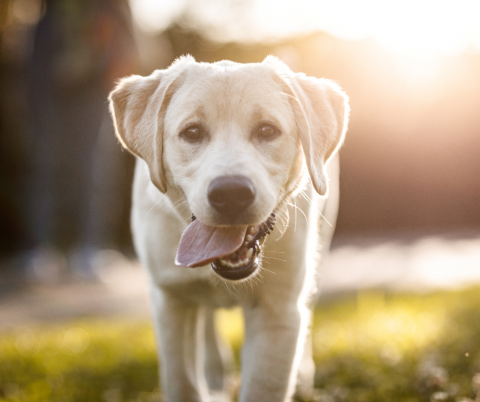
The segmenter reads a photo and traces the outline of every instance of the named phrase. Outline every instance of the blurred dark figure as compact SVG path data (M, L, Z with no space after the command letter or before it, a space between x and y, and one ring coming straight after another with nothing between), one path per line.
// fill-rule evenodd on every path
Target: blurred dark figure
M33 45L27 69L27 88L31 134L33 138L30 159L32 169L27 182L27 211L30 239L29 250L24 254L29 273L44 279L57 277L66 264L79 276L88 277L94 274L94 262L99 250L115 247L119 221L126 204L124 197L125 161L115 137L107 105L107 96L117 78L136 72L138 62L126 0L45 0L45 11L34 32Z

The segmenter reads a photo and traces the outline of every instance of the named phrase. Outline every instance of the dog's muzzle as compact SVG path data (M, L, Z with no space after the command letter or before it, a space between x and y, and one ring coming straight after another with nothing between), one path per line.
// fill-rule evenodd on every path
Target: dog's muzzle
M273 211L266 221L258 225L248 226L224 226L220 227L208 226L200 222L192 214L192 222L182 234L175 261L176 265L193 268L203 266L210 263L214 272L223 278L233 281L245 279L254 273L259 266L262 246L267 235L273 230L276 220L275 214Z
M213 271L223 278L234 281L245 279L254 273L259 266L260 262L260 255L262 247L266 237L274 228L276 220L275 213L273 212L263 224L248 227L244 242L238 250L231 254L217 259L211 263Z

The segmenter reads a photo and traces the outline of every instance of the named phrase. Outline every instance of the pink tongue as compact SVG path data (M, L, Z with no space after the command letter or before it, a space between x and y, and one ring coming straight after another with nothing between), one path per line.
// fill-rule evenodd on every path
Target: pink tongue
M181 237L175 261L176 265L187 267L199 267L213 261L218 258L231 254L240 248L244 240L248 226L239 226L217 227L207 226L203 224L197 219L191 223L183 233Z

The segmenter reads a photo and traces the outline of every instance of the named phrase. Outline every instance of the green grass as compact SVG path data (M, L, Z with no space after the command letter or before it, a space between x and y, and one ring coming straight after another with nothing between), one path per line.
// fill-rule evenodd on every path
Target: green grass
M480 362L480 287L454 292L438 292L424 295L412 294L388 294L378 291L366 291L325 302L315 310L313 331L314 355L317 364L316 385L318 391L317 400L323 402L384 402L474 401L480 389ZM158 373L152 328L148 321L129 321L114 319L91 319L66 323L20 328L0 333L0 401L19 402L152 402L161 400L157 382ZM240 310L229 311L221 311L218 316L220 331L233 345L237 355L243 338Z
M148 322L124 322L97 319L89 321L79 321L63 324L19 329L3 334L0 338L0 401L23 401L27 402L54 401L104 401L108 402L127 401L146 401L157 385L157 368L154 339L151 327Z
M386 295L381 292L361 292L355 297L333 302L316 310L313 335L315 360L317 364L316 386L327 396L335 396L334 401L441 401L475 400L475 392L480 390L479 378L472 384L474 375L480 372L480 288L473 288L458 292L439 292L427 295L404 294L400 295Z

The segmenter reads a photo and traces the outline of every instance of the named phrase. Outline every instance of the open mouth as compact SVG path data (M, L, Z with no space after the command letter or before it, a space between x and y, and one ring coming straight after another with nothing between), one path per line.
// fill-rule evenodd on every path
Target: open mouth
M234 252L228 255L218 258L211 263L212 268L217 274L226 279L233 280L240 280L248 277L255 272L259 265L259 257L265 238L274 228L276 220L275 214L273 211L268 219L260 225L250 226L247 229L243 244Z
M261 250L266 237L274 227L276 220L275 214L273 211L265 222L258 225L246 226L209 226L199 222L192 214L192 222L182 234L175 261L176 265L193 268L203 266L210 263L214 272L223 278L234 281L244 279L253 274L259 266Z

